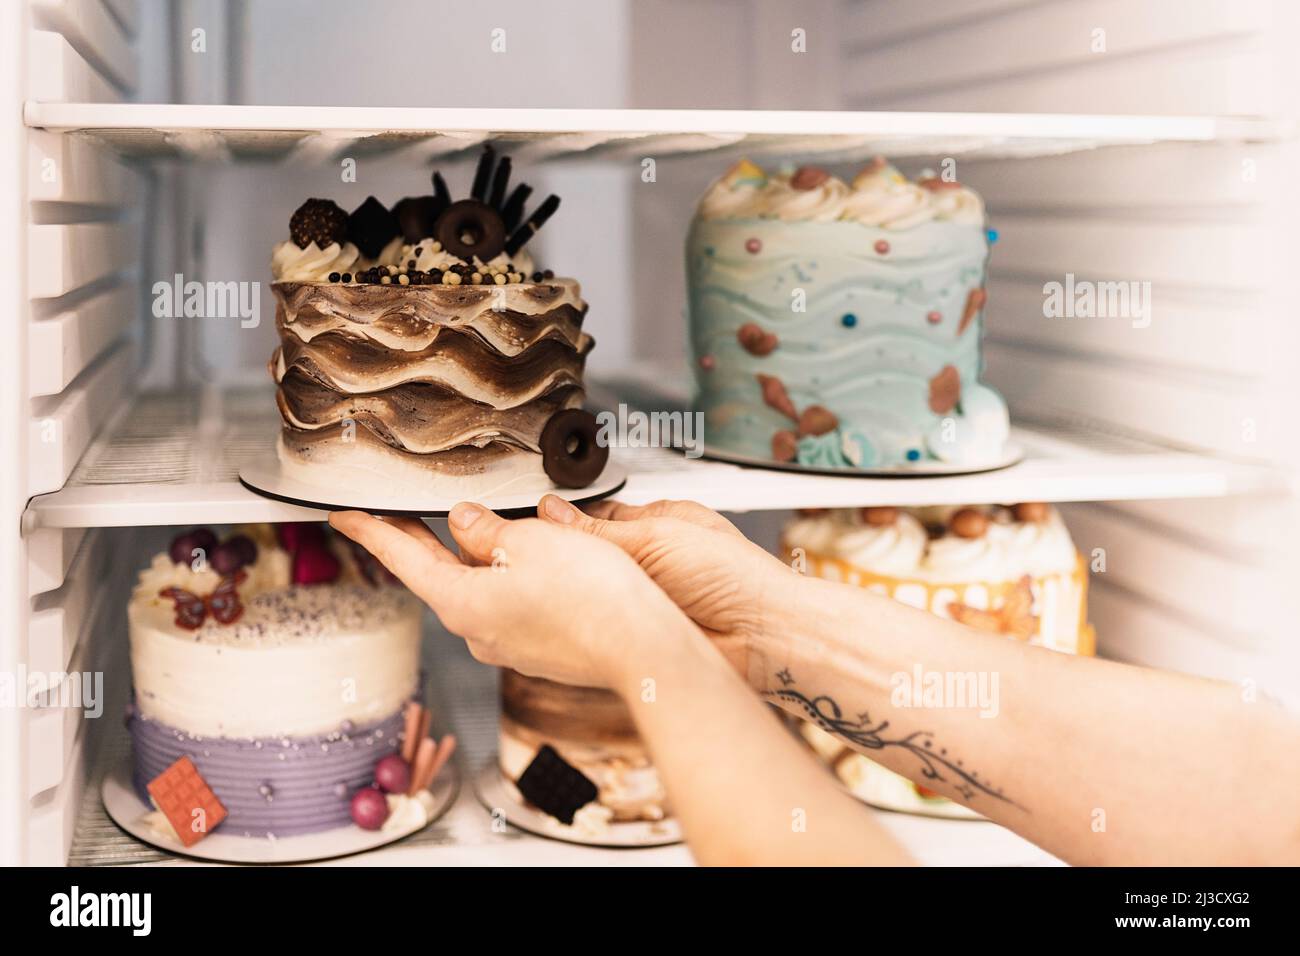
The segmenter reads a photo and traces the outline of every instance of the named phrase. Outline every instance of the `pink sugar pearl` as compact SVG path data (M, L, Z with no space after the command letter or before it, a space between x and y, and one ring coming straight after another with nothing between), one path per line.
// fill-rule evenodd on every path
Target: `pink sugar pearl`
M761 251L762 243L760 239L756 238L748 238L745 243L745 247L746 251L752 254L756 254Z

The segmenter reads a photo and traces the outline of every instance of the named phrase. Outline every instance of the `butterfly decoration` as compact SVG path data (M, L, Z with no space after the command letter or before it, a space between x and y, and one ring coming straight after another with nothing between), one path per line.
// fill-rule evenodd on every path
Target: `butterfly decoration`
M160 590L160 596L172 600L175 608L175 624L190 631L200 628L209 614L220 624L227 625L234 623L242 616L244 609L237 592L237 587L248 576L242 570L223 578L215 590L204 598L185 589L173 586Z
M1033 599L1031 578L1026 574L1017 583L1014 589L1008 593L1001 607L996 610L977 609L958 602L952 602L948 607L949 615L960 623L993 633L1006 635L1024 641L1030 640L1037 630L1037 619L1032 612Z

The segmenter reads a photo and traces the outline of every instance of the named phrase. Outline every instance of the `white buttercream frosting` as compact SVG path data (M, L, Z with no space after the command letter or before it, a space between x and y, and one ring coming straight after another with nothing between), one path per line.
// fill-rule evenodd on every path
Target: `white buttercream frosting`
M175 603L158 592L167 587L178 586L202 598L221 581L214 571L172 563L166 554L157 556L142 573L128 607L132 670L137 706L143 716L197 736L242 738L289 737L332 732L347 720L359 725L377 722L397 712L417 688L421 605L404 587L365 583L350 556L335 548L343 570L335 584L289 585L289 554L272 544L274 535L266 528L259 544L259 556L237 588L244 612L234 621L224 625L209 615L197 630L177 625Z
M947 527L941 536L930 539L925 530L925 524L948 524L955 507L902 510L894 523L884 526L868 525L856 510L837 510L799 518L788 525L783 538L787 547L800 547L816 555L838 558L871 573L941 583L969 581L1013 581L1026 574L1036 577L1071 573L1077 561L1077 552L1065 524L1055 509L1049 509L1046 519L1036 522L1016 521L1005 509L983 509L990 519L985 533L975 538L962 538Z
M333 272L356 271L361 261L359 250L351 243L333 243L322 250L313 242L303 249L291 241L286 240L277 244L273 249L271 266L273 279L277 281L323 281Z

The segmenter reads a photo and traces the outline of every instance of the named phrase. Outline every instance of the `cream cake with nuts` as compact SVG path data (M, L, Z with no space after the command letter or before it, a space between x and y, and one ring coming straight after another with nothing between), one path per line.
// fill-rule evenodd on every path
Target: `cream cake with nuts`
M1029 502L1011 506L937 507L906 509L890 507L805 511L787 526L782 537L785 555L796 569L830 580L852 584L979 629L1060 652L1093 655L1095 638L1086 613L1088 570L1057 510L1044 503ZM975 813L886 769L809 722L800 726L802 735L849 789L865 801L884 808L955 817L976 817Z

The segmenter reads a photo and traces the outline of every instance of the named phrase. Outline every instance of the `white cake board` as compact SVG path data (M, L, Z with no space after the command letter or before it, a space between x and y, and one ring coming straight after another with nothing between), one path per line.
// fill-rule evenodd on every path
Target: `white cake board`
M376 488L353 492L298 481L285 476L273 449L259 459L240 468L239 479L243 486L262 496L302 506L327 510L358 510L376 514L422 517L444 517L459 501L472 500L508 518L534 514L539 498L549 493L576 504L598 500L614 494L625 485L627 473L621 465L610 462L595 482L585 488L572 489L555 486L535 490L476 497L465 495L455 497L419 496L393 493L377 483Z
M661 821L612 822L599 834L585 832L574 826L566 826L550 815L528 805L513 784L501 775L495 754L475 777L475 792L480 802L492 814L501 813L510 824L531 834L570 843L603 848L643 848L673 845L683 841L680 824L672 816Z
M706 445L702 453L705 458L752 467L789 472L839 477L910 478L976 474L1004 469L1019 463L1025 456L1024 447L1009 441L998 458L980 463L953 464L934 460L929 460L877 468L822 468L744 455Z
M433 798L433 810L424 824L385 831L368 831L352 824L326 831L272 839L223 833L220 826L193 846L186 847L177 839L148 824L144 818L155 809L141 801L132 784L132 758L128 752L105 777L101 789L101 797L106 811L116 824L136 839L169 853L214 862L252 864L289 864L323 860L355 854L393 843L423 829L444 814L454 801L460 790L460 772L455 762L449 762L428 790Z

